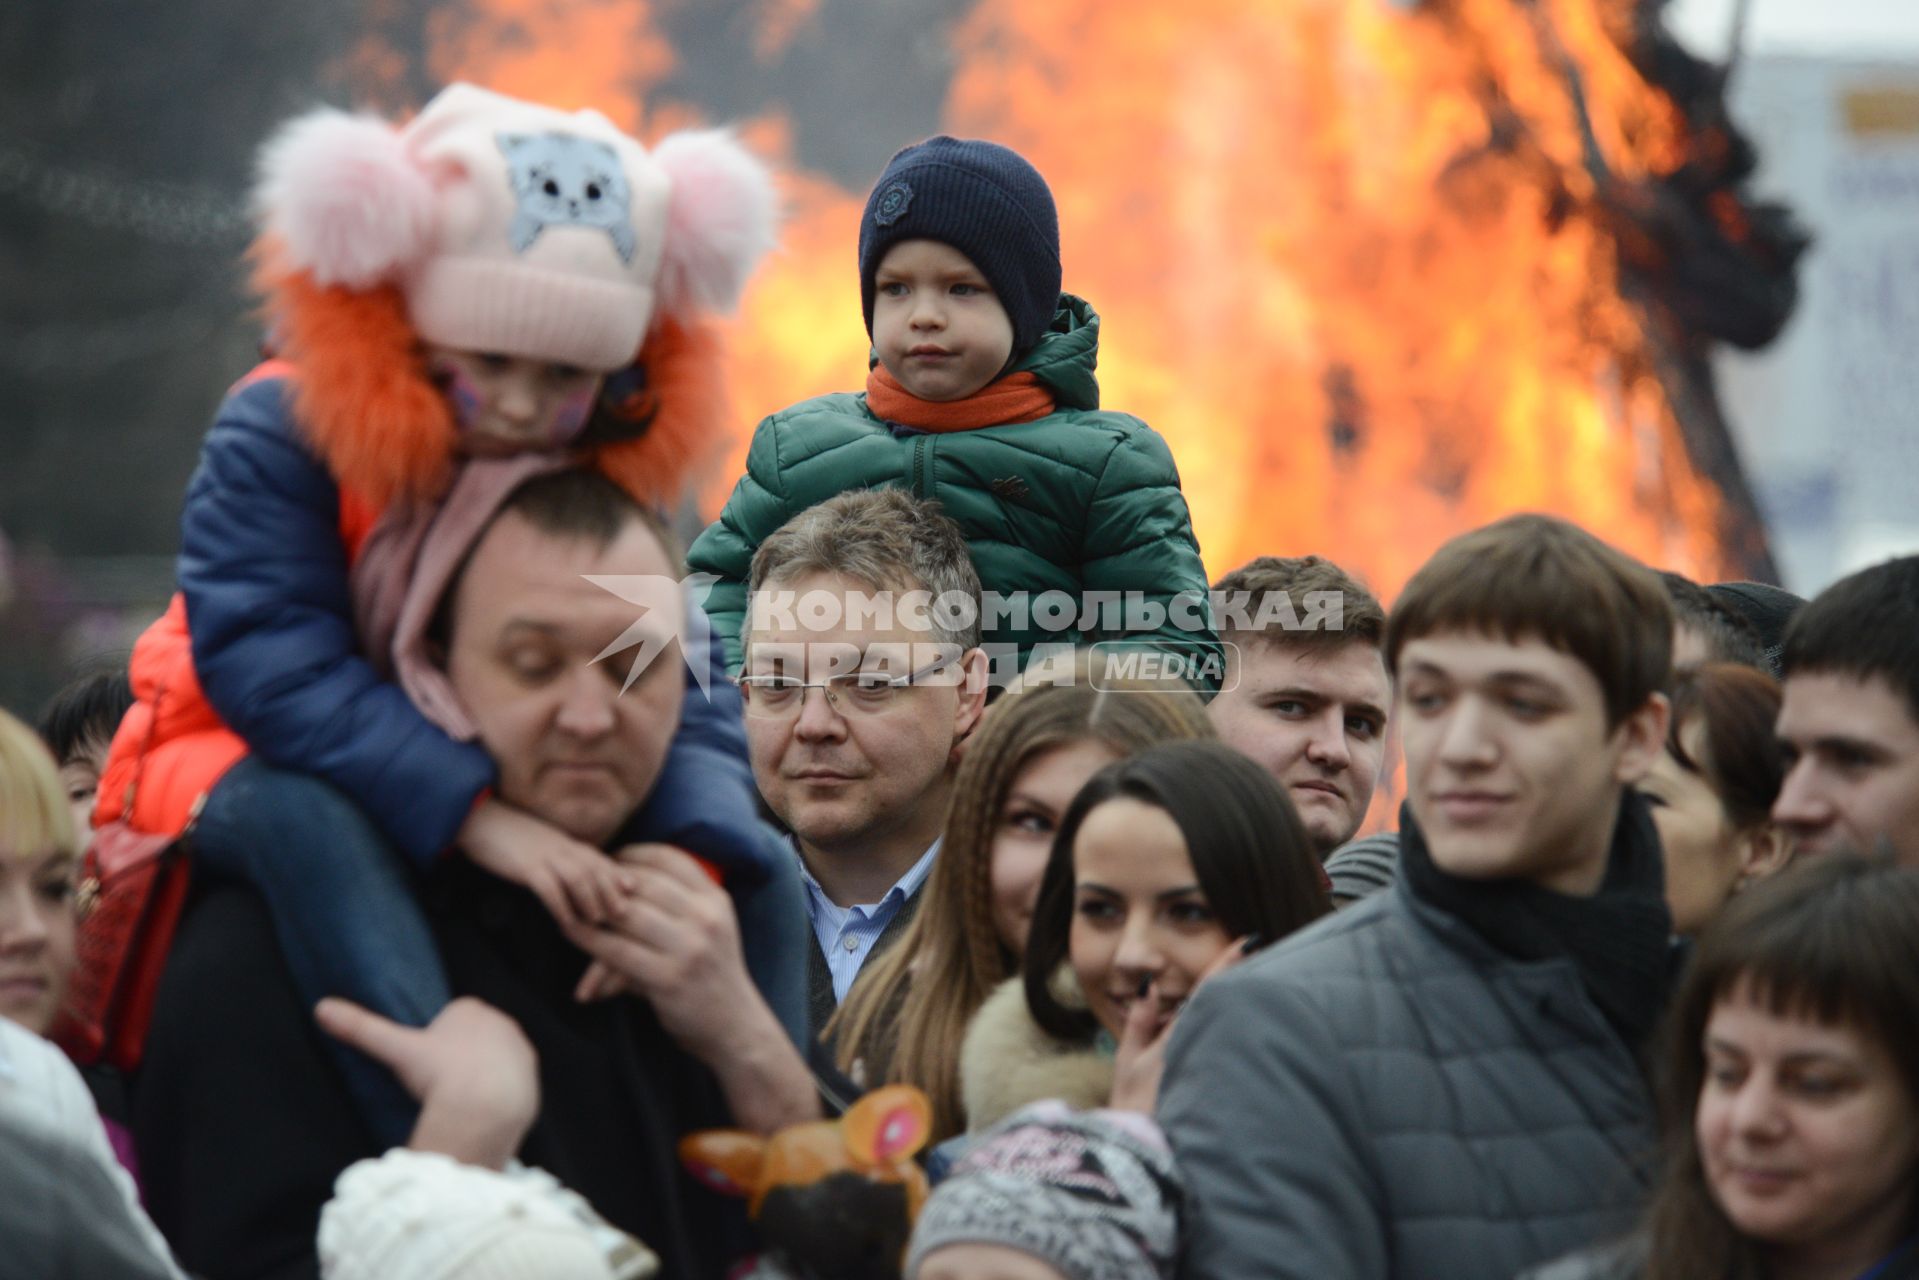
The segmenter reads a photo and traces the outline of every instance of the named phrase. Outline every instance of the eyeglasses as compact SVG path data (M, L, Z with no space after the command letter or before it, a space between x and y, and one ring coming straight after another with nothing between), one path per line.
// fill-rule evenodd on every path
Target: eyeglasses
M871 715L885 711L895 703L903 691L956 662L959 655L946 655L915 671L892 677L873 672L857 671L836 674L817 681L803 681L787 675L740 676L734 680L742 692L746 714L762 718L781 718L799 712L809 688L823 688L829 706L842 716Z

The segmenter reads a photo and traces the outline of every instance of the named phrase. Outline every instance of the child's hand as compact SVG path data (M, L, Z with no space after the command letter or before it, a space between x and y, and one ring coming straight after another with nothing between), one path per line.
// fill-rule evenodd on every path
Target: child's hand
M575 997L580 1002L593 1002L631 994L643 994L633 980L601 959L595 959L589 966L576 988ZM613 855L623 865L645 867L654 856L646 852L649 848L670 848L670 846L652 846L644 844L625 845Z
M469 858L497 876L531 890L564 928L574 929L608 923L618 917L626 897L638 890L632 874L601 850L574 839L542 819L490 797L475 810L460 831L459 845Z
M629 992L648 998L666 1031L698 1057L718 1056L726 1036L740 1028L739 1006L757 995L745 967L736 914L730 898L686 851L655 843L629 845L619 853L644 886L611 926L570 934L574 942L596 959L575 992L582 1001L610 993Z

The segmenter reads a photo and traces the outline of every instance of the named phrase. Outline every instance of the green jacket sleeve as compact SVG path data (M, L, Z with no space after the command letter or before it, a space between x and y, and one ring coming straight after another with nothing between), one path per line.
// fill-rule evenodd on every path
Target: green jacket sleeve
M746 468L717 520L696 539L686 556L688 573L709 575L713 579L702 600L716 634L723 641L727 670L737 673L742 661L742 634L747 602L747 590L751 559L764 539L781 527L794 512L784 484L779 457L779 414L760 422L749 448Z
M1129 638L1181 658L1183 675L1209 693L1216 691L1223 672L1221 651L1208 604L1208 584L1172 454L1159 434L1142 425L1124 435L1105 461L1090 508L1082 552L1082 584L1087 593L1118 593L1124 626L1118 633L1106 628L1099 639Z

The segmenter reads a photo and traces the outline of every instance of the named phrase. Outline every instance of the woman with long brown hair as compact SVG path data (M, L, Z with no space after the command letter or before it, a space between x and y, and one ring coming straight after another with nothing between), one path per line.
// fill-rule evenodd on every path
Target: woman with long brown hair
M962 1044L959 1077L969 1125L976 1132L1031 1102L1057 1097L1073 1107L1155 1111L1166 1040L1179 1011L1202 983L1266 943L1277 942L1332 910L1317 852L1287 793L1260 765L1219 742L1162 744L1104 768L1081 789L1062 819L1042 880L1020 976L989 997Z
M1595 1250L1534 1273L1533 1280L1908 1280L1919 1277L1919 871L1851 855L1820 859L1736 896L1702 936L1671 1013L1660 1088L1665 1136L1662 1174L1640 1233L1622 1245Z
M868 964L827 1030L843 1069L866 1088L894 1082L917 1085L933 1102L935 1143L964 1130L958 1082L958 1056L968 1025L989 993L1018 972L1034 901L1059 821L1084 782L1105 765L1160 742L1214 737L1200 699L1181 685L1104 678L1105 663L1091 651L1077 655L1069 671L1051 679L1041 670L993 706L960 765L945 834L919 910L900 942Z

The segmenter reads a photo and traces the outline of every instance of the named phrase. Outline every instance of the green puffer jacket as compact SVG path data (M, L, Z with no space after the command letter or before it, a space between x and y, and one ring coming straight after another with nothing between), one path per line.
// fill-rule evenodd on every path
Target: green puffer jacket
M1096 378L1098 316L1086 302L1064 293L1052 325L1014 371L1030 371L1055 394L1056 412L1034 422L936 434L890 425L869 412L864 394L834 394L808 400L767 418L756 429L743 475L717 521L696 540L688 555L689 570L716 577L704 603L737 670L750 559L760 543L800 511L845 491L893 484L937 501L964 532L984 589L990 594L1065 592L1072 610L1029 609L1026 616L985 613L985 644L1016 647L1022 668L1038 643L1081 644L1124 636L1186 659L1181 674L1210 690L1222 674L1219 645L1204 604L1207 582L1173 458L1162 437L1135 417L1099 410ZM1088 593L1117 593L1114 605L1082 604ZM1064 630L1048 626L1063 613L1069 620ZM1132 619L1121 613L1128 600L1137 601Z

